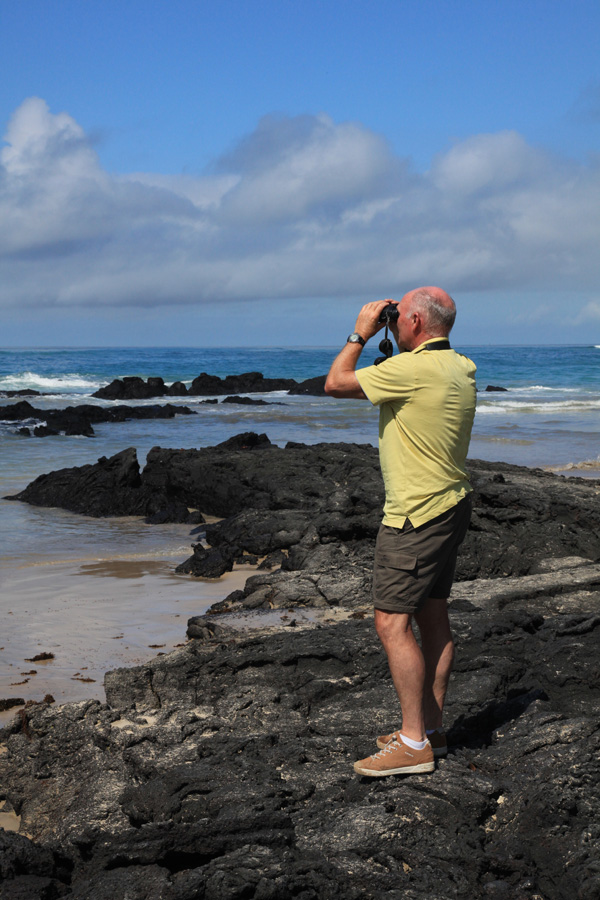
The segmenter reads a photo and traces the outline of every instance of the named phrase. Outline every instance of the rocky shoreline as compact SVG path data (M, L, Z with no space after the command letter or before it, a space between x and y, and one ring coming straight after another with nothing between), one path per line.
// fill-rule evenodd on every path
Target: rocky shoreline
M249 372L236 375L229 375L224 378L204 373L194 378L189 387L180 380L167 385L162 377L149 377L146 381L138 376L127 376L122 379L116 379L100 388L91 395L95 398L116 401L139 399L151 399L159 397L209 396L213 397L231 394L285 392L291 395L325 396L324 386L327 375L316 376L299 382L292 378L265 378L261 372ZM49 396L54 395L30 389L0 391L0 398L15 398ZM506 387L489 385L484 390L488 392L506 392Z
M176 406L171 404L133 407L123 406L107 409L88 404L62 409L43 409L34 407L27 401L23 400L16 403L0 407L0 421L19 423L18 433L27 436L41 437L62 435L94 437L93 424L108 422L122 422L134 419L169 419L179 415L195 415L194 411L184 406Z
M250 372L237 375L229 375L224 378L203 373L193 379L189 387L179 380L168 386L161 377L150 377L145 381L137 376L131 376L120 379L115 379L109 384L97 390L92 396L100 399L117 400L144 399L166 396L188 396L192 397L203 396L218 396L244 393L263 393L282 391L292 394L324 395L325 375L298 382L292 378L265 378L261 372Z
M161 377L149 377L146 381L137 375L114 380L91 394L94 398L119 403L130 400L144 400L168 397L207 398L195 402L203 404L236 404L250 406L284 405L281 401L257 399L246 394L283 392L289 395L325 396L324 387L326 376L318 376L299 382L290 378L266 378L258 371L222 377L202 373L195 378L188 387L180 380L167 385ZM91 437L95 435L93 424L108 422L122 422L134 419L147 419L172 418L177 415L193 415L196 411L186 406L175 406L171 404L134 407L123 405L107 408L86 404L59 409L43 409L32 406L25 398L52 396L28 389L0 391L0 397L18 401L0 407L0 422L13 423L17 433L25 437L44 437L61 435ZM485 392L506 391L506 388L488 385Z
M375 749L375 736L397 726L397 704L372 623L369 590L373 543L380 517L382 490L375 449L365 445L272 446L265 436L248 434L197 452L154 448L141 472L133 448L95 464L41 476L14 499L94 515L162 515L219 516L223 521L200 527L187 570L201 577L235 561L263 560L245 587L188 622L188 644L145 665L106 673L106 703L32 704L0 734L1 795L20 818L20 833L0 832L0 898L187 899L197 898L351 898L480 898L592 900L600 893L600 542L600 483L502 464L469 460L475 513L461 556L451 602L458 654L447 718L450 752L432 775L371 780L353 775L352 762ZM243 632L235 622L239 614L254 616L257 627ZM294 609L313 608L313 623L298 624ZM259 627L271 610L280 624Z
M124 405L107 409L89 404L80 405L63 409L43 409L34 407L25 400L10 405L0 406L0 421L16 423L18 434L28 437L42 437L62 435L91 437L95 436L93 424L108 422L123 422L135 419L171 419L178 415L196 415L196 411L188 407L170 404L132 407ZM283 405L276 401L269 401L242 396L225 396L220 403L258 406ZM204 399L199 404L218 404L218 399Z

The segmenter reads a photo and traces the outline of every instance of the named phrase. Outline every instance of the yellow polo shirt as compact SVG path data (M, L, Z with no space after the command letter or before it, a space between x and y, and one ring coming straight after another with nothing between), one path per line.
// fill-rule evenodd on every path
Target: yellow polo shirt
M372 404L380 407L379 436L380 460L386 495L383 523L401 529L408 517L414 528L422 525L451 508L472 490L465 469L465 464L476 406L475 364L467 357L451 349L431 351L427 347L442 339L434 338L414 350L394 356L377 366L373 365L356 371L356 376L362 389Z

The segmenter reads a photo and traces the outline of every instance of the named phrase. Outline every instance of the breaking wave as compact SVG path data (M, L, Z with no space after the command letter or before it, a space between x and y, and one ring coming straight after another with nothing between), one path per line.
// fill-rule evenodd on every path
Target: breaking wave
M47 376L29 371L0 377L0 391L28 390L36 390L44 392L73 393L90 393L96 390L105 382L76 373L67 373L55 376Z
M477 410L477 415L500 415L508 413L541 413L545 414L552 413L585 412L600 409L600 399L596 394L594 399L588 400L584 399L540 402L524 401L509 401L504 399L500 402L494 402L478 399Z
M575 463L569 463L561 465L553 465L548 467L551 471L558 472L580 471L584 472L592 470L592 471L596 472L600 471L600 457L589 460L585 460Z

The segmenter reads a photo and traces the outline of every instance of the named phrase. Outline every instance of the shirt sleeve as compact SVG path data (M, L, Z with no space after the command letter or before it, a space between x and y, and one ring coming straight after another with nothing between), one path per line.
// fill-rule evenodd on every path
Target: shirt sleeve
M409 353L404 353L386 360L377 366L373 365L359 369L355 373L358 381L367 398L375 407L390 401L406 400L412 394L414 387L414 378L412 370L413 355Z

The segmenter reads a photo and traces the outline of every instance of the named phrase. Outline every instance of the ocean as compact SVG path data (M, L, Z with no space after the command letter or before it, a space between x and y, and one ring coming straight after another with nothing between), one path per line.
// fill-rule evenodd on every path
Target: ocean
M36 697L50 691L61 701L101 695L101 673L108 667L139 662L154 654L158 646L170 649L185 638L185 620L227 594L248 574L238 571L221 582L197 582L172 570L190 554L189 526L148 526L135 519L93 519L55 510L40 509L0 499L0 604L4 631L0 639L0 697ZM479 392L470 457L543 467L569 476L600 477L600 346L484 346L456 347L476 361ZM304 396L295 397L278 392L262 395L269 406L201 405L198 398L170 398L129 402L131 406L167 402L192 407L198 415L155 420L94 425L94 438L61 436L38 438L19 436L14 423L0 421L0 497L14 494L43 472L94 462L128 447L136 447L141 466L150 447L204 447L245 431L265 432L273 443L282 446L288 441L377 443L377 412L366 402ZM111 407L116 402L93 400L90 394L115 378L132 375L189 383L201 372L222 376L258 370L266 377L290 377L300 381L326 372L338 348L65 348L0 350L0 391L31 388L46 395L28 400L35 407L47 409L92 402ZM56 653L53 661L36 664L35 676L28 660L41 651ZM369 365L377 354L370 346L362 353L361 364ZM488 393L488 385L507 389ZM0 398L0 406L16 401Z

